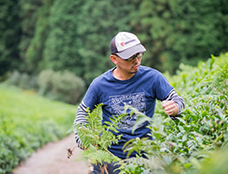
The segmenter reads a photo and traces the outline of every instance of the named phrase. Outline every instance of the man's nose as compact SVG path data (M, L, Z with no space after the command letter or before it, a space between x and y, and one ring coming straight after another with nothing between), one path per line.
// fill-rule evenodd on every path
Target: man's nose
M141 58L135 57L136 58L132 61L134 62L138 62L142 59Z

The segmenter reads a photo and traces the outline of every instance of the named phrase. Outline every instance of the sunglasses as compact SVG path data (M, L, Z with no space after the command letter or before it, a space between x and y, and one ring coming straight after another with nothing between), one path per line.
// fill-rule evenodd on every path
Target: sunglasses
M138 53L134 55L127 59L122 59L126 61L132 61L136 59L134 58L142 58L143 54L144 53ZM119 57L119 56L115 53L112 54L116 56ZM121 57L120 56L120 58L121 58Z

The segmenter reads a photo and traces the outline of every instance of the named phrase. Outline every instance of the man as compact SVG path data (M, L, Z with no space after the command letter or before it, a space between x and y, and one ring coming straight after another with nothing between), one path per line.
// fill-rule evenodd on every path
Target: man
M128 32L120 32L111 40L110 49L111 52L110 59L116 66L93 80L88 89L81 103L78 108L77 116L75 120L75 124L86 124L85 116L87 115L86 110L89 106L90 110L94 109L96 104L103 103L102 109L103 111L103 121L110 121L109 118L114 115L124 114L124 106L129 105L139 110L139 111L152 118L154 114L156 99L162 101L162 106L166 114L170 116L175 116L180 114L182 108L184 108L184 100L179 96L177 94L172 87L161 73L154 69L140 65L143 54L146 50L144 46L140 42L136 35ZM119 131L122 137L118 144L113 144L109 150L113 154L122 159L126 159L126 153L123 153L122 146L129 140L138 137L147 137L150 130L146 127L148 123L141 124L132 134L132 129L137 118L137 115L130 116L130 114L118 125ZM75 131L76 142L80 145L80 139ZM100 170L98 166L95 166L94 174L95 172ZM109 173L113 166L109 163ZM134 157L137 154L133 153L130 157Z

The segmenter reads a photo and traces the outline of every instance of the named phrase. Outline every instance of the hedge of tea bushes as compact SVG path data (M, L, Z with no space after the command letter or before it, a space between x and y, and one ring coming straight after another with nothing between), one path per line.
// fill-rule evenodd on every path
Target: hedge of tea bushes
M171 76L165 74L170 83L175 89L185 100L186 106L181 115L174 120L173 120L166 116L159 102L153 119L151 120L146 117L142 118L143 119L151 122L150 126L153 140L137 139L128 144L127 149L130 151L145 151L148 155L148 159L141 158L131 159L129 161L129 165L125 166L123 173L136 173L140 167L140 173L173 174L186 173L201 173L206 174L215 172L220 173L228 173L228 166L225 164L228 159L227 155L228 149L227 145L228 143L228 52L217 57L213 56L206 62L199 62L197 67L188 66L184 64L180 65L180 69L175 76Z

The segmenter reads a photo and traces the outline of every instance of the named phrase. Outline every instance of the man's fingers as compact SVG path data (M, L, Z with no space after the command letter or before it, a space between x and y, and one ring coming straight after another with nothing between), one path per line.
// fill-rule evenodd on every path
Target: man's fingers
M175 101L162 101L162 106L164 109L176 103L173 102Z
M168 104L165 108L164 107L165 111L167 111L171 110L175 108L175 104L174 103L169 105Z
M169 115L176 115L176 112L177 108L175 107L177 107L174 101L162 101L162 107L163 107L166 114Z
M169 101L162 101L162 107L165 108L168 102Z

